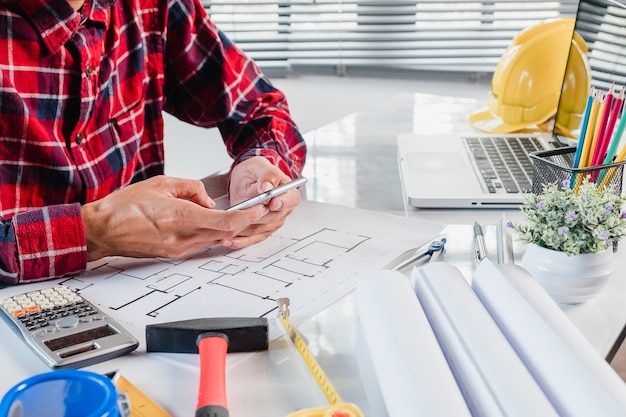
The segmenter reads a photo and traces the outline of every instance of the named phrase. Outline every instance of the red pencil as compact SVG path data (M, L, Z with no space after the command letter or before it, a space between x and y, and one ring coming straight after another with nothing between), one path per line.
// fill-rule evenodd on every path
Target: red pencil
M593 157L591 162L591 166L596 166L601 164L605 156L609 141L610 141L618 114L621 108L621 104L613 106L614 98L614 84L612 84L606 96L606 100L603 114L602 115L601 123L595 148L593 152ZM623 101L623 96L621 100Z

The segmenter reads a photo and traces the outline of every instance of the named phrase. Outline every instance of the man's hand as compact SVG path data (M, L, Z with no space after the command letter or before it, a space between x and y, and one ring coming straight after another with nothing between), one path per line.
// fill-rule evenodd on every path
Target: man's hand
M115 192L100 200L82 206L82 212L87 242L88 261L92 261L107 256L158 257L175 258L234 238L241 246L229 245L233 247L243 247L247 243L263 240L254 238L240 242L238 236L256 227L270 211L265 205L259 205L245 210L229 212L211 209L216 204L207 194L203 185L200 181L158 176L131 185Z
M230 181L230 201L231 205L249 198L292 180L291 178L269 162L265 157L253 157L235 166L231 172ZM222 239L219 244L235 249L241 248L266 239L274 232L284 225L286 218L301 201L301 194L296 188L269 200L265 205L270 212L234 236ZM249 208L241 211L252 210Z

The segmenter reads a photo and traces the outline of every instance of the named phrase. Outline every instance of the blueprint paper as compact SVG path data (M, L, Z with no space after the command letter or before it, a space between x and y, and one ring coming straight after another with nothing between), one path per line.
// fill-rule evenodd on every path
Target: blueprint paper
M289 297L293 323L304 320L353 290L360 279L383 266L408 249L419 247L437 235L442 229L442 225L381 213L307 201L302 201L288 218L285 225L264 242L234 251L217 246L181 259L141 259L110 257L88 264L88 272L75 277L38 283L8 287L0 290L0 299L60 283L75 289L88 300L116 319L140 340L144 349L146 324L209 317L275 317L277 313L276 298Z

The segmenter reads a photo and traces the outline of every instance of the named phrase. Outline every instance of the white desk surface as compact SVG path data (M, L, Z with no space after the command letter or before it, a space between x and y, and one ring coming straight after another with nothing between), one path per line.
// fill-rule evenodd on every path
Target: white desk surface
M519 210L419 210L408 207L403 199L396 159L396 136L401 133L416 132L457 132L470 130L466 115L480 104L474 100L406 93L372 106L369 110L352 114L305 135L309 148L308 159L304 174L309 179L305 193L310 200L384 212L447 224L444 234L448 237L447 250L443 259L460 267L466 277L470 277L473 268L471 224L476 220L485 226L491 256L495 260L495 225L504 215L511 219L519 218ZM324 406L326 402L295 351L283 336L272 342L267 352L228 355L227 374L227 388L230 413L233 417L282 416L302 408ZM366 415L375 417L365 395L366 381L361 380L354 353L357 340L357 320L352 293L298 326L309 347L344 400L358 404ZM197 355L136 353L86 368L98 372L109 372L116 369L175 417L193 416L195 408L198 380ZM601 355L606 355L626 321L626 278L622 273L626 268L626 257L622 248L616 255L616 271L601 294L581 305L563 307L566 313ZM0 324L2 339L0 349L3 377L0 383L0 394L28 376L49 371L4 324ZM281 334L277 322L271 321L271 335ZM516 244L516 262L522 249Z

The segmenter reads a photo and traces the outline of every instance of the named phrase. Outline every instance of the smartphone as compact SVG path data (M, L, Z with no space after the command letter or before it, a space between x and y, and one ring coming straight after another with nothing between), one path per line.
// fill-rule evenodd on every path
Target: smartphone
M253 206L257 204L262 203L271 199L290 190L297 188L306 183L307 179L303 177L300 177L262 193L234 205L226 209L226 211L239 210L245 209Z

